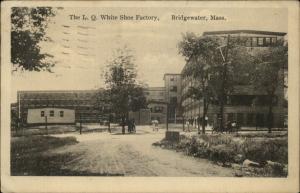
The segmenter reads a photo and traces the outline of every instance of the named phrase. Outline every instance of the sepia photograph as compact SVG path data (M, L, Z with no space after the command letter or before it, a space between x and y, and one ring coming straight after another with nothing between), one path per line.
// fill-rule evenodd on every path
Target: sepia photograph
M223 177L231 179L278 179L287 180L291 175L291 163L300 158L299 153L291 155L291 132L300 128L290 128L291 117L290 106L289 73L297 64L290 61L290 44L294 45L290 33L294 36L296 30L290 31L288 6L253 7L187 6L167 6L140 2L136 5L111 3L79 4L67 4L10 4L4 7L6 15L4 33L9 37L7 55L3 54L7 62L1 72L2 81L1 92L7 108L0 113L5 114L8 128L0 128L7 132L8 176L16 177L93 177L110 179L132 177L210 177Z

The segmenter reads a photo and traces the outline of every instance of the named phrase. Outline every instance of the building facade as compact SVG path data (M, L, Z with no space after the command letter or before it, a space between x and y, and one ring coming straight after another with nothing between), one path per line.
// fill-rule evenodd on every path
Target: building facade
M165 87L150 87L145 90L145 95L147 100L148 106L148 107L150 110L150 114L151 120L156 120L160 123L165 123L166 121L167 109L166 96Z
M268 102L268 98L265 92L256 90L249 82L243 83L242 81L240 85L235 85L231 94L226 99L224 109L224 123L229 120L233 120L237 121L239 125L250 127L263 127L267 126ZM245 45L249 53L257 53L270 46L275 46L278 41L283 41L287 33L261 31L245 30L232 30L230 31L220 31L204 32L202 36L217 36L226 40L229 35L231 39L236 37L244 39ZM197 100L187 97L188 88L198 84L198 82L190 77L185 77L182 81L182 98L183 116L187 119L195 121L198 116L202 117L203 111L203 100ZM287 100L286 89L281 85L276 92L276 99L273 111L273 127L284 127L287 116ZM212 125L216 124L219 116L219 106L213 104L209 106L207 118L208 118L208 123ZM284 74L285 79L287 79L287 66L284 66L279 74Z
M170 74L168 73L164 75L165 93L166 93L165 98L165 99L168 104L168 110L167 115L168 113L168 118L169 122L173 123L177 123L182 122L182 116L181 99L182 81L181 74Z
M84 122L99 122L99 120L107 118L105 112L109 109L108 105L100 101L102 90L77 90L75 91L20 91L17 93L18 97L17 106L16 104L17 115L19 119L24 125L49 124L74 124L79 121Z

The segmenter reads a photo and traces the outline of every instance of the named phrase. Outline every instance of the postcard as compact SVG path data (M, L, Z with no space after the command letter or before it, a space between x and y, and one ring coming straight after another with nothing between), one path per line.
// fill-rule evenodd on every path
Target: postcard
M1 191L6 192L299 192L299 3L280 1L265 2L261 1L119 1L6 1L1 6L1 182Z

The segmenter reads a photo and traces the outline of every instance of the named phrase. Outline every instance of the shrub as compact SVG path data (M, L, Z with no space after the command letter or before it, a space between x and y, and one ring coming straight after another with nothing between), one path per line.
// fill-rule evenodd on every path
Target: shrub
M218 161L224 164L228 162L234 162L234 158L235 154L234 150L229 146L224 145L226 144L220 144L222 145L217 145L210 148L209 155L209 159L213 161L218 162Z
M288 161L288 142L286 137L282 138L271 139L267 138L263 139L247 138L243 144L243 147L242 152L245 156L247 158L254 161L262 163L268 160L274 161L282 163L287 163Z

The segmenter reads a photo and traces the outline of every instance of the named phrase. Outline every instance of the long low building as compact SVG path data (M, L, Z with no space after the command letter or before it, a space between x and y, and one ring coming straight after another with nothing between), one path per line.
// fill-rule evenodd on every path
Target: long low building
M108 105L101 101L102 90L73 90L71 91L62 90L58 91L18 91L18 100L16 108L17 114L22 123L27 125L42 124L74 124L79 121L84 122L97 122L107 116L106 112L109 108Z

